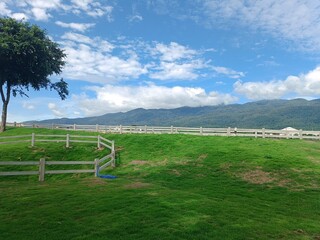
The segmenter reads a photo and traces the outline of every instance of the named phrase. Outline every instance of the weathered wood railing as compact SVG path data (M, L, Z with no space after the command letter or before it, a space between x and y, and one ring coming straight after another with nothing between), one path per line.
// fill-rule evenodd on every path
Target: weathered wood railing
M200 135L223 136L239 136L244 137L267 138L275 138L298 139L307 139L320 140L320 131L289 130L282 130L264 129L266 128L258 129L253 129L231 128L232 127L224 128L183 127L177 127L171 126L167 127L159 126L129 126L115 125L111 126L107 125L92 125L60 124L51 124L47 125L21 125L21 127L37 127L55 129L64 129L68 130L81 131L88 131L106 133L126 134L130 133L149 134L185 134Z
M0 166L24 166L31 165L35 166L38 165L39 167L38 171L12 171L0 172L0 176L7 176L30 175L39 175L39 181L44 181L46 174L52 174L75 173L94 173L95 176L98 176L100 171L109 166L115 167L115 147L114 142L100 136L95 136L65 135L46 135L36 134L32 133L31 135L9 136L4 137L0 137L0 144L14 144L18 143L29 142L34 147L36 142L66 142L66 147L70 147L70 142L83 143L92 143L97 144L97 148L105 147L109 149L111 153L105 156L100 159L95 159L92 161L46 161L45 158L41 158L40 161L0 161ZM95 167L92 169L88 169L54 170L46 170L46 165L92 165ZM81 140L73 140L73 138L80 138ZM48 137L52 139L43 139L43 137ZM83 140L88 138L91 140ZM95 139L94 141L90 139Z

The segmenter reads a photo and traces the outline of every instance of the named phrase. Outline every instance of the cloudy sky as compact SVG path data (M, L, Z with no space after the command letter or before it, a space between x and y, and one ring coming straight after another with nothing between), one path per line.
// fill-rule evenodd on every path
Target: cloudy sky
M48 91L29 92L29 98L15 97L9 104L8 121L38 120L52 118L93 116L139 108L174 108L184 106L199 106L238 103L267 99L284 99L301 98L312 99L320 97L320 0L225 0L84 0L0 0L0 15L23 19L46 29L49 36L60 45L67 55L67 64L60 76L52 76L53 81L62 77L69 83L70 95L67 100L61 101L57 93Z

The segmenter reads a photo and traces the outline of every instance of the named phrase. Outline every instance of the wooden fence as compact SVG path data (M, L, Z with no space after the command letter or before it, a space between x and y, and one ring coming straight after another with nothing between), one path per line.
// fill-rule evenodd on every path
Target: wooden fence
M54 143L61 142L65 142L67 148L69 148L71 143L92 143L97 144L97 148L105 147L109 149L111 153L105 156L100 159L95 159L92 161L47 161L43 158L40 159L40 161L0 161L0 166L10 166L14 165L19 166L34 165L38 165L38 171L14 171L0 172L0 176L34 175L39 175L39 181L44 181L45 177L45 174L52 174L75 173L93 173L97 177L100 171L109 166L115 167L115 147L114 142L100 136L88 136L72 135L68 134L64 135L51 135L35 134L33 133L30 135L10 136L0 137L0 144L14 144L26 142L29 143L33 148L37 142L50 142ZM94 167L90 169L64 170L46 170L46 165L93 165Z
M299 130L276 130L261 128L263 129L253 129L231 128L232 127L224 128L214 128L192 127L194 128L186 127L177 127L171 126L167 127L159 126L140 126L104 125L92 125L60 124L36 125L23 125L22 123L21 127L34 127L54 129L58 129L89 131L93 132L127 134L133 133L146 134L191 134L196 135L219 136L237 136L244 137L267 138L274 138L297 139L303 139L320 140L320 131L305 131L301 129Z

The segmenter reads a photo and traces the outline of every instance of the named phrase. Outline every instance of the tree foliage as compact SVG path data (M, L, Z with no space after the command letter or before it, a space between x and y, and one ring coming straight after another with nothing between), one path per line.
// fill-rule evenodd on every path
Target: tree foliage
M17 95L26 96L30 88L38 91L42 89L56 90L63 101L68 96L68 85L63 79L55 82L51 81L49 77L54 74L60 74L65 63L65 53L60 49L58 44L52 41L47 35L46 31L41 29L37 26L10 18L0 18L0 90L2 102L3 102L1 131L5 131L5 125L7 112L7 108L11 95L15 96Z

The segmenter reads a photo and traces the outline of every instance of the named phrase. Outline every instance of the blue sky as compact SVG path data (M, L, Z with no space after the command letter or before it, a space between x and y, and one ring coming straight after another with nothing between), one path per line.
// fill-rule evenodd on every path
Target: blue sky
M70 95L67 100L61 102L57 93L48 91L29 92L29 98L16 97L11 100L8 111L8 121L37 120L66 117L72 118L94 116L115 112L123 112L138 108L174 108L184 106L199 106L240 103L265 99L320 98L320 2L316 0L225 0L107 0L103 1L91 0L1 0L0 5L0 15L23 19L46 29L49 36L60 45L67 55L67 64L60 76L52 76L53 81L62 77L69 83Z

